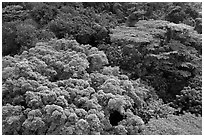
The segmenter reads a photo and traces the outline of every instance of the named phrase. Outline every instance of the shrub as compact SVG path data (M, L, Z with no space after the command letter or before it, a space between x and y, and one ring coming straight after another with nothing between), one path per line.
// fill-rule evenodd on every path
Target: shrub
M171 22L177 23L178 25L178 23L183 21L185 18L185 13L180 6L175 6L177 7L171 7L173 8L169 10L171 11L166 15L166 20L167 20Z
M5 111L3 126L3 134L87 134L107 134L108 129L114 134L120 132L112 127L119 125L123 125L128 134L136 134L143 130L144 123L142 119L133 113L134 109L130 110L133 106L139 109L144 103L143 99L147 91L145 87L139 88L139 83L135 84L126 77L126 79L117 79L120 75L118 68L104 67L108 62L106 55L95 47L91 47L90 45L81 45L75 41L62 39L60 40L53 39L48 42L39 42L33 47L19 55L13 56L15 57L5 56L3 60L3 84L2 88L3 104L3 111ZM11 113L7 116L7 106L11 106L11 110L17 106L18 114ZM14 128L15 124L19 125ZM86 71L90 68L90 72ZM113 116L119 117L119 119Z
M56 38L54 33L49 31L50 30L37 30L36 33L37 38L38 42L46 42L51 40L52 39Z
M2 17L3 20L1 21L6 22L10 22L20 20L22 21L28 18L29 16L28 11L23 8L22 6L18 5L9 5L11 6L7 6L2 9L2 15L3 19Z
M189 87L185 87L180 93L180 94L176 96L175 104L178 109L179 107L180 113L189 112L193 114L200 115L202 115L202 92L201 90L197 90Z
M11 54L12 55L17 53L20 48L20 47L15 40L16 35L16 31L15 27L17 24L17 22L9 22L11 23L6 23L2 24L2 52L3 56Z
M37 41L36 29L33 25L27 24L20 24L16 26L16 31L17 29L16 35L17 35L16 39L15 39L17 43L22 47L20 48L27 49L28 49L34 46L35 46L35 45Z
M50 22L50 21L54 19L57 14L57 9L54 8L54 7L46 5L47 4L41 3L40 5L36 5L31 11L30 14L33 19L34 20L39 24L43 26Z

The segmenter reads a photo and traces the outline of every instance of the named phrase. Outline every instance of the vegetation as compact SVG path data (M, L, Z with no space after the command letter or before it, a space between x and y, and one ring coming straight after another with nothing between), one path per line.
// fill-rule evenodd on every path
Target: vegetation
M123 3L109 2L96 3L82 2L40 3L14 2L3 2L2 7L2 104L2 133L6 135L100 135L126 135L181 134L202 134L202 27L201 3L178 3L174 2L162 3L150 2L144 3ZM126 26L127 22L131 24Z
M144 135L188 135L190 134L199 135L203 134L201 132L201 118L195 117L194 115L187 113L181 116L177 116L173 115L169 116L167 119L159 118L161 119L151 119L147 126L146 126L147 128L143 131Z

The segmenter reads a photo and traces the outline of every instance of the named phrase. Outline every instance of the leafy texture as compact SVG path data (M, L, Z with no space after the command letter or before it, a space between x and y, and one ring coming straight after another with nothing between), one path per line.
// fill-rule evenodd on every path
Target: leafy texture
M141 2L56 2L2 2L2 9L2 123L2 134L7 135L115 135L180 134L201 134L202 110L202 10L202 3L184 2Z
M186 25L170 23L166 21L157 21L140 21L136 24L134 28L127 28L123 27L114 29L111 38L112 43L110 49L102 44L99 48L105 50L110 63L113 65L120 66L131 78L136 79L139 77L148 82L158 91L158 95L168 102L168 100L175 99L175 95L179 95L181 90L186 86L187 86L190 80L201 73L201 44L201 36L194 31L192 27Z
M45 42L37 43L35 47L23 52L22 54L14 57L6 56L3 59L3 111L5 111L3 126L3 134L107 134L110 129L114 135L121 131L114 127L119 125L124 127L125 132L122 130L120 134L136 134L142 131L144 124L143 120L132 112L137 111L132 108L135 107L139 108L146 103L142 100L145 99L148 93L148 89L138 83L137 85L133 85L133 81L129 81L127 77L121 76L117 67L104 67L108 62L107 58L103 51L100 51L96 48L89 45L81 45L76 42L77 41L61 39L59 40L53 40L46 43ZM10 130L12 123L8 123L12 119L17 126L14 129ZM18 113L14 111L11 109L17 109ZM115 117L121 117L121 119L115 119ZM6 113L9 111L13 111L12 113ZM87 71L89 68L89 74Z
M201 119L199 116L198 118L193 115L186 113L188 114L186 114L182 116L169 116L169 117L165 119L166 118L160 119L153 119L149 122L147 127L144 132L145 135L188 135L190 134L199 135L203 134L201 132ZM195 128L192 128L193 127Z

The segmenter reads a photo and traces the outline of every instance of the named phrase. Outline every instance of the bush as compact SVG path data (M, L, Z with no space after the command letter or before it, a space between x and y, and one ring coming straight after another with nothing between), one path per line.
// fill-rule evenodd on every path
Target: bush
M202 115L202 91L200 90L196 90L190 87L185 87L180 93L180 94L176 96L176 98L175 102L176 108L179 108L180 112L180 113L189 112L193 114L200 115Z
M185 14L185 13L180 6L175 6L177 7L173 7L169 10L171 11L166 15L166 20L174 23L178 23L177 24L183 21L184 20L186 15Z
M151 97L146 100L145 100L147 105L141 108L136 111L137 115L141 117L145 123L147 123L152 120L151 119L155 118L159 119L157 118L166 118L170 115L174 114L176 112L176 108L175 110L174 108L169 106L169 104L164 104L164 103L161 99L153 97Z
M16 26L16 31L17 29L16 35L17 35L16 39L15 39L17 43L21 46L22 49L28 49L34 46L35 46L35 45L37 41L36 29L33 25L27 24L20 24Z
M185 13L190 17L193 17L191 18L195 19L199 17L199 15L198 11L193 7L195 6L193 6L189 4L190 5L186 5Z
M48 41L52 38L55 38L55 36L53 33L46 30L39 30L37 29L37 25L31 20L26 20L24 21L19 21L3 23L2 30L2 35L3 33L2 40L3 46L2 50L3 56L8 55L14 55L20 53L24 50L26 50L32 47L34 47L38 40L39 41Z
M49 31L50 30L37 30L36 33L36 37L37 35L38 42L46 42L51 40L52 39L56 38L55 34L54 33Z
M54 39L48 42L39 42L33 47L19 55L15 55L14 57L6 56L3 59L3 66L2 77L3 83L2 87L3 105L3 111L8 112L17 107L18 112L17 114L11 113L9 115L5 113L3 125L3 134L88 134L107 134L108 130L115 134L116 134L120 131L113 129L114 126L123 125L128 134L137 134L143 130L144 122L139 116L135 115L133 107L139 108L145 103L143 100L148 89L144 87L139 87L140 83L134 82L128 80L127 76L120 76L118 68L106 67L108 61L104 52L100 51L95 47L91 47L90 45L81 45L75 41L62 39L58 40ZM13 124L17 124L18 126L14 128L10 121L14 120ZM7 108L9 103L11 107ZM89 72L87 72L89 67Z
M3 18L2 18L3 20L1 21L6 22L10 22L20 20L22 21L28 18L29 16L28 11L24 9L21 5L9 5L11 6L7 6L2 9L2 14Z
M46 25L48 23L55 18L58 12L57 13L57 9L54 8L54 7L46 5L47 4L41 3L40 5L36 5L31 11L30 14L33 20L34 20L39 24L42 26Z
M16 31L15 26L19 23L17 22L9 22L11 23L6 23L2 24L2 54L3 56L11 54L11 55L16 54L17 54L20 48L20 44L19 46L15 40L17 31L16 33Z
M65 35L68 34L69 36L71 31L70 30L71 28L69 27L67 22L62 19L58 18L54 19L56 20L52 20L49 24L48 22L48 27L50 31L54 33L57 38L62 39L60 38L65 38Z

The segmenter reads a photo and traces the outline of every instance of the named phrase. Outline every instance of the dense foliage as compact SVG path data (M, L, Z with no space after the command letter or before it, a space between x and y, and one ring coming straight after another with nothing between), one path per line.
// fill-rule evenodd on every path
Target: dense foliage
M127 76L119 75L119 68L115 67L105 67L103 66L109 63L103 51L98 51L98 49L90 46L91 45L80 45L75 41L62 39L60 40L53 40L46 43L38 43L35 47L23 52L21 55L15 55L14 57L6 56L3 59L3 83L2 87L3 103L3 134L107 134L111 133L116 134L135 134L141 132L144 122L140 117L134 114L137 110L137 108L141 108L150 91L138 81L130 81ZM121 116L119 120L114 118L109 120L112 115L116 117ZM87 73L87 69L89 69L89 73ZM15 127L16 123L19 125ZM119 130L124 130L123 132Z
M110 43L109 36L109 29L119 25L125 23L126 19L131 13L143 11L143 19L157 19L167 20L176 23L182 22L186 24L194 27L200 33L202 33L202 21L201 8L200 3L157 3L153 2L141 3L117 3L109 2L99 3L90 2L79 3L81 2L69 3L64 2L58 3L47 3L39 2L41 3L31 2L4 2L2 11L3 23L3 30L9 29L9 31L3 31L3 36L8 36L2 39L6 42L3 45L3 55L9 55L16 54L16 50L12 50L13 48L18 50L17 54L23 46L23 49L31 47L33 43L36 43L35 39L30 39L31 41L25 45L18 45L18 41L24 41L25 36L20 36L23 38L16 41L16 37L18 37L18 33L16 33L17 28L16 24L24 24L25 21L27 25L33 25L29 27L24 28L26 32L30 31L30 27L35 28L35 31L39 31L42 29L46 31L49 37L44 36L46 40L52 38L53 35L49 35L54 33L54 36L60 39L63 38L75 39L81 44L90 44L94 46L103 43ZM7 41L7 37L8 37L13 40ZM28 36L28 33L23 34Z
M112 44L110 46L102 45L98 47L103 50L104 50L112 66L113 65L120 66L130 77L134 79L141 78L146 81L150 83L157 91L159 96L166 101L172 98L174 99L175 95L179 93L183 88L189 84L190 80L197 76L201 75L202 66L201 59L202 42L201 36L194 31L192 27L187 26L183 24L179 25L167 22L168 21L140 21L137 23L135 28L129 28L119 27L113 30L113 34L111 36L111 40ZM168 30L166 30L166 26L171 29L172 36L168 36Z
M143 3L109 2L98 3L94 2L75 2L70 3L66 2L54 3L42 2L38 3L32 2L3 2L2 7L2 87L2 133L8 135L77 135L115 135L182 134L201 134L202 108L202 26L201 3L171 2L165 3L147 2ZM133 12L137 15L136 21L129 26L125 26L126 22Z

